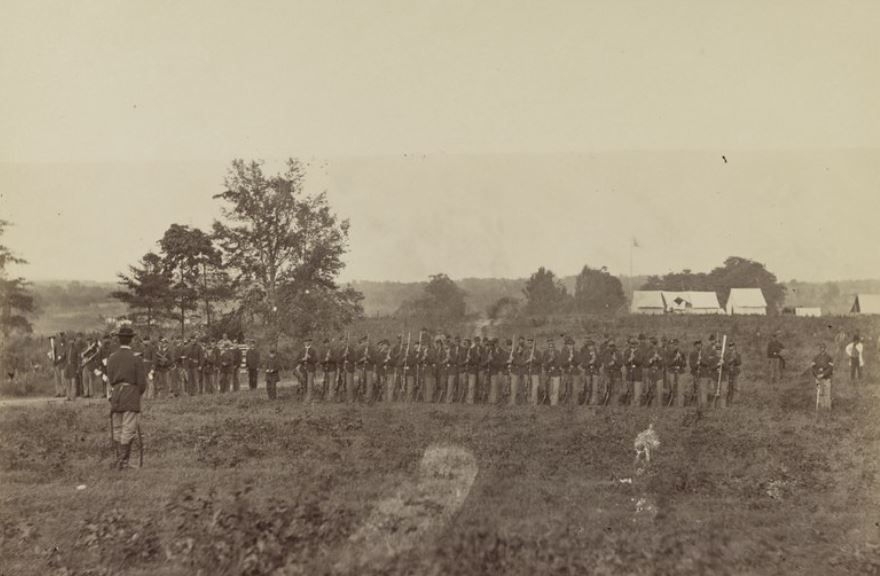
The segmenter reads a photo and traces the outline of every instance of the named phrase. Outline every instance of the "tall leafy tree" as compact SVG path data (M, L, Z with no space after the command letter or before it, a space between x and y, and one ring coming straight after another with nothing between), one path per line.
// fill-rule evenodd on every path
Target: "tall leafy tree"
M213 229L214 236L231 268L236 270L240 301L253 313L288 333L303 330L302 326L325 319L345 319L349 313L360 315L360 296L355 290L339 288L335 280L344 266L342 258L348 247L349 222L338 218L331 209L325 193L310 195L304 191L305 170L301 162L289 158L283 171L270 177L263 173L262 162L235 160L229 170L223 191L215 196L221 203L222 220L215 221Z
M746 258L731 256L725 260L723 266L717 267L708 274L709 285L718 293L719 301L726 304L731 288L761 288L767 303L769 312L775 312L781 310L785 299L785 288L773 273L767 270L764 264Z
M552 271L541 267L531 275L524 288L523 293L526 299L526 305L525 310L527 314L549 314L561 312L568 305L569 296L565 287Z
M465 292L452 280L446 274L441 273L430 276L430 280L425 286L423 296L407 301L400 307L399 314L407 316L416 316L430 320L443 319L459 319L465 316L466 311Z
M594 269L585 265L576 279L575 289L573 301L575 309L580 312L593 313L602 313L615 312L625 304L625 297L622 284L618 278L610 274L604 266L599 269Z
M640 289L644 290L696 291L709 291L713 289L706 273L700 272L696 273L688 269L678 272L671 272L665 275L659 276L649 276Z
M28 282L22 277L9 277L7 270L8 264L26 264L25 260L19 257L4 245L0 243L0 331L5 341L13 332L30 333L32 328L29 318L35 311L34 299L30 292ZM0 238L11 223L4 220L0 220Z
M147 332L151 333L153 326L157 320L166 314L172 303L171 296L171 279L164 269L161 257L153 252L148 252L141 259L137 265L129 267L129 274L118 274L119 283L123 290L111 292L111 297L127 304L130 310L144 314L146 318Z
M778 281L776 276L766 268L764 264L746 258L731 256L724 261L723 265L715 268L708 273L695 273L688 269L659 276L650 276L641 289L647 290L704 291L715 291L723 305L727 301L731 288L761 288L768 305L768 311L772 313L780 310L783 306L786 292L785 286Z
M201 263L211 243L210 238L200 230L177 224L171 224L158 243L161 249L163 270L171 281L169 292L173 316L180 325L181 335L185 334L186 320L196 312L200 301L200 279Z

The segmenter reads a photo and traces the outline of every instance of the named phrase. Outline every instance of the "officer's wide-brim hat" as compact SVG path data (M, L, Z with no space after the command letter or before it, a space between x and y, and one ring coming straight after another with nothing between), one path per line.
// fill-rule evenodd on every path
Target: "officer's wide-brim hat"
M128 325L124 325L117 330L116 335L120 337L134 337L135 333L132 327Z

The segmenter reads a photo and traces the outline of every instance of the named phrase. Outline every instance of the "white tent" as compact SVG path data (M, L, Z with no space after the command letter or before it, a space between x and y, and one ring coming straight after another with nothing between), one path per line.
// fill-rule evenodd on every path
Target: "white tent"
M726 310L726 314L747 315L767 315L767 304L762 291L760 288L732 288L727 301Z
M795 316L800 317L818 317L822 315L821 308L817 307L795 307Z
M880 314L880 294L856 294L853 305L851 309L851 313L866 314Z
M723 314L724 310L720 306L715 292L678 291L663 291L663 297L666 304L666 309L669 313L692 314Z
M630 312L636 314L659 314L661 315L665 313L665 305L662 291L634 291L631 303Z

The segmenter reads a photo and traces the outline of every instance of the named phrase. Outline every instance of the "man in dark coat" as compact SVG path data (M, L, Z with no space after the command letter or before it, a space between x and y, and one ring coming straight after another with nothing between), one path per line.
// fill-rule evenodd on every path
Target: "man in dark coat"
M260 355L259 351L256 347L254 339L249 339L249 346L245 358L245 362L248 375L248 384L250 389L252 390L257 388L257 378L260 362Z
M131 343L134 333L130 326L123 326L117 333L120 347L108 357L107 374L111 390L110 398L113 439L117 446L118 458L115 467L121 470L128 466L132 443L139 431L139 417L141 409L141 397L146 390L147 382L142 360L135 356L131 348Z

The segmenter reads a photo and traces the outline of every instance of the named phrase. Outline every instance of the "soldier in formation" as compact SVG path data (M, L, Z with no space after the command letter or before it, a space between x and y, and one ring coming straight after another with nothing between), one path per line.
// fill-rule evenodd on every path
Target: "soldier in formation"
M354 345L348 335L323 340L321 349L312 346L311 340L305 341L295 371L304 399L310 402L406 402L484 404L581 405L587 406L616 405L654 407L715 406L724 408L734 403L742 360L733 342L724 348L713 337L705 347L702 340L694 341L690 354L684 353L677 339L639 337L629 339L622 351L608 334L598 343L588 337L579 348L574 338L564 335L558 339L548 338L542 346L534 339L463 338L441 335L430 338L423 331L418 337L398 335L394 343L384 339L373 346L367 337L362 337Z

